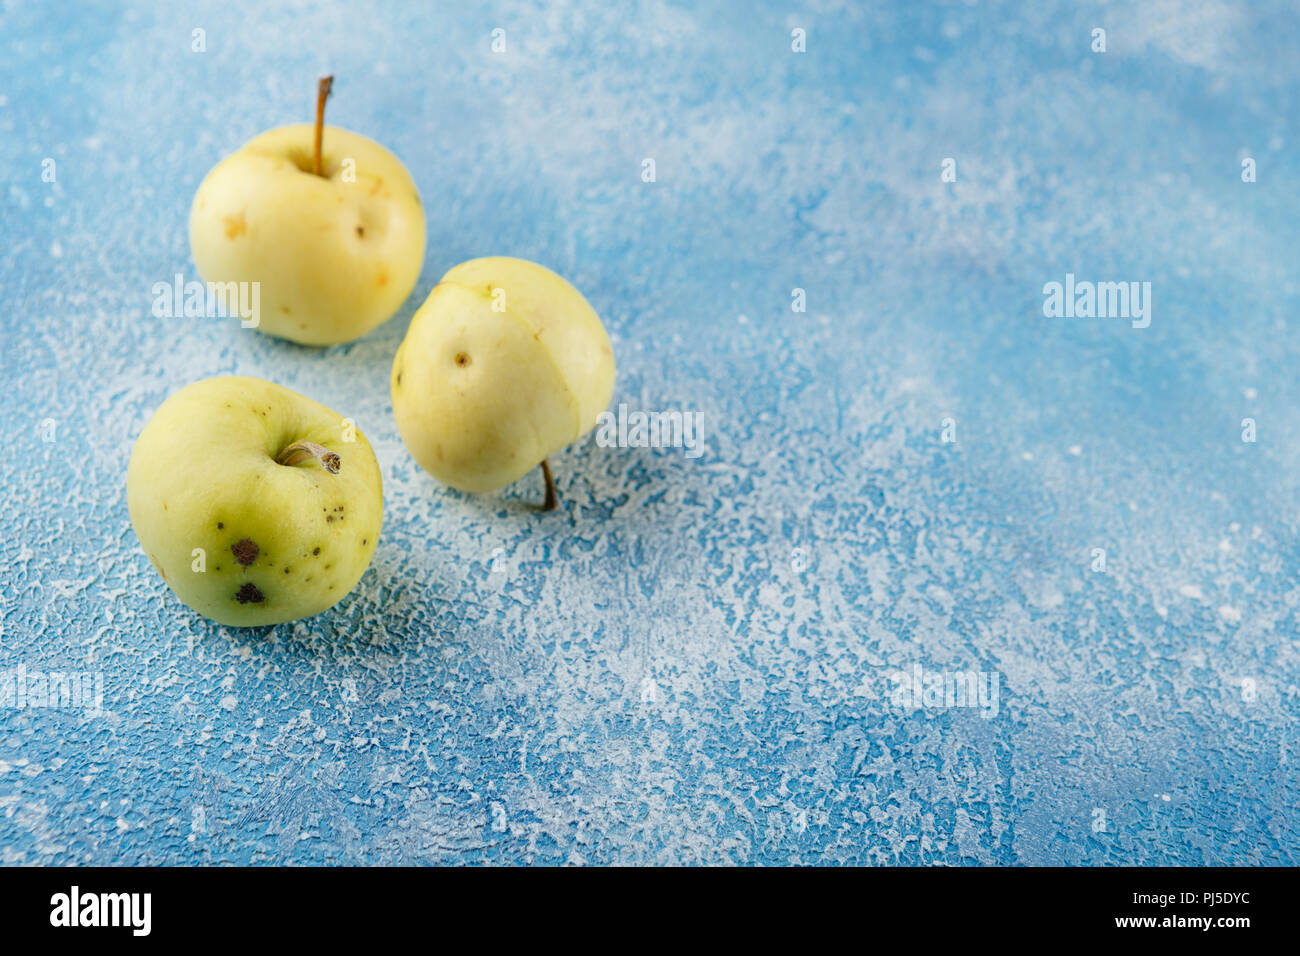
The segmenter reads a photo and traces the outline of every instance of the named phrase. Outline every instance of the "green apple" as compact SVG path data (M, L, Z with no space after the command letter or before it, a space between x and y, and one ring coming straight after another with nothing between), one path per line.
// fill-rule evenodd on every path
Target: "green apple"
M264 132L216 165L199 186L191 211L189 231L193 259L202 278L209 283L260 282L259 329L271 335L309 345L328 345L355 340L391 317L400 307L416 284L425 252L425 220L419 194L407 170L393 154L367 137L335 127L323 127L319 175L313 170L315 126L300 123Z
M391 392L395 418L403 440L417 462L439 480L462 491L481 492L504 487L541 463L548 481L548 508L554 504L547 457L589 432L612 396L616 368L609 339L597 314L573 285L545 267L520 259L497 257L468 260L447 272L417 312L392 364Z
M268 381L243 377L217 377L191 384L168 398L141 432L132 452L127 477L128 508L133 527L151 563L183 603L210 619L232 627L270 625L312 616L334 605L357 584L375 551L382 524L382 476L369 442L347 419L311 399Z

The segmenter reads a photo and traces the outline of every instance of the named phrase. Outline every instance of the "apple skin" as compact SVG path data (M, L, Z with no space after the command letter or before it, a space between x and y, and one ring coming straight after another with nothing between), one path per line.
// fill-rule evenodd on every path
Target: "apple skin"
M464 491L483 492L507 486L590 430L611 399L616 372L608 335L595 311L571 284L545 267L522 259L497 257L469 260L448 271L416 313L394 360L390 383L395 418L403 440L417 462L441 482ZM493 310L494 301L504 305L504 311Z
M168 398L143 429L133 448L127 476L128 507L133 527L150 561L180 600L205 617L228 626L267 626L314 615L334 605L357 584L372 559L382 526L382 476L368 440L357 430L354 442L345 441L343 417L311 399L270 382L246 377L217 377L191 384ZM332 475L313 457L295 465L281 465L274 460L285 446L302 439L319 443L341 457L340 471ZM203 549L206 569L196 572L194 549Z
M200 184L191 209L189 232L193 260L206 282L260 282L260 331L307 345L330 345L357 339L394 315L415 286L424 259L426 226L419 194L407 170L394 155L368 137L327 125L323 134L321 177L313 174L314 125L294 124L262 133L216 165ZM344 182L344 159L355 160L355 182Z

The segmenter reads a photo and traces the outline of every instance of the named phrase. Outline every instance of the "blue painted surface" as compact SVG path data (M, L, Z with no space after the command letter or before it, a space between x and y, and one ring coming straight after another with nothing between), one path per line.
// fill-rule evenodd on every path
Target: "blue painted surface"
M843 862L847 863L1297 863L1297 493L1300 473L1296 322L1300 157L1297 11L1288 3L738 5L497 3L488 10L216 4L64 8L30 4L0 12L0 294L4 308L0 667L102 674L103 710L0 709L0 860L6 863ZM269 630L224 630L182 607L149 566L128 524L123 481L133 439L166 395L195 379L228 373L267 377L353 416L374 443L385 475L386 523L375 561L356 591L326 615ZM487 253L535 258L574 281L606 320L620 365L614 404L702 412L709 451L600 447L589 437L556 459L564 511L539 518L536 476L499 494L471 497L439 487L407 455L392 421L387 374L412 313L447 267ZM221 320L153 318L151 285L194 272L185 231L190 198L209 167L264 128L310 118L316 75L336 73L328 120L381 140L413 171L429 218L428 254L418 288L396 318L356 344L321 351L286 345ZM1151 282L1151 323L1043 317L1044 283L1079 279ZM901 707L892 673L917 666L942 676L975 669L999 683L997 714L966 707ZM1107 52L1090 52L1092 28L1107 29ZM792 29L807 30L807 53L791 52ZM956 159L957 182L940 182L943 159ZM1243 158L1257 161L1258 182L1241 181ZM206 53L191 53L192 29L206 30Z

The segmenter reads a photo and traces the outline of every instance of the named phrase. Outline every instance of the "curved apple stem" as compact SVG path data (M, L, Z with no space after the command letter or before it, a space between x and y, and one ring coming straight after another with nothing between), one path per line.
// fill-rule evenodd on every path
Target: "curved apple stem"
M325 103L331 91L333 77L331 75L319 79L318 86L315 127L313 170L315 175L322 176L322 165L321 160Z
M552 473L547 459L544 458L540 466L543 472L546 488L545 499L541 510L546 511L555 510L558 506L558 497Z
M341 467L341 460L338 454L317 443L305 440L298 440L287 446L276 456L275 461L279 464L287 466L296 465L310 458L318 460L324 469L332 474L338 474Z

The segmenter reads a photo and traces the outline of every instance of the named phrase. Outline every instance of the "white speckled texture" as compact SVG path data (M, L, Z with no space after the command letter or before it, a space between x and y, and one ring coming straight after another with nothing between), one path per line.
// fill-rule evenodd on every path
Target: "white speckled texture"
M488 9L211 3L66 10L32 4L0 11L0 301L4 326L0 667L102 673L103 713L0 708L0 863L744 862L749 863L1297 863L1295 744L1300 416L1297 403L1298 15L1284 2L730 5L522 3ZM218 628L180 606L149 566L128 524L123 483L132 441L162 399L191 380L228 373L267 377L353 416L374 444L386 481L386 525L373 565L354 594L319 618L256 632ZM412 313L448 266L494 253L539 260L574 282L606 321L620 365L614 404L703 412L709 451L602 448L589 438L555 459L564 510L538 516L536 476L498 495L466 496L437 486L405 453L391 416L387 374ZM185 228L192 193L211 165L264 128L310 118L316 75L336 73L328 121L379 139L408 165L424 197L430 237L421 282L398 316L356 344L322 351L282 344L223 320L153 318L151 285L192 271ZM1041 288L1065 276L1153 283L1153 323L1043 318ZM916 664L939 673L978 668L1000 679L999 713L893 707L889 673ZM1089 52L1092 27L1108 29L1107 53ZM1242 157L1257 159L1258 183L1240 181ZM943 158L957 159L958 182L939 182ZM808 52L790 52L793 28L807 29ZM490 52L493 28L506 29L507 52ZM190 52L192 29L206 29L206 53ZM806 289L807 313L791 312L793 288ZM1244 417L1256 419L1258 442L1240 440Z

